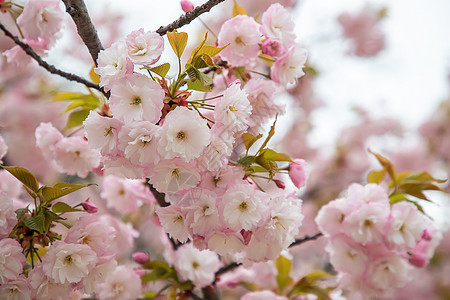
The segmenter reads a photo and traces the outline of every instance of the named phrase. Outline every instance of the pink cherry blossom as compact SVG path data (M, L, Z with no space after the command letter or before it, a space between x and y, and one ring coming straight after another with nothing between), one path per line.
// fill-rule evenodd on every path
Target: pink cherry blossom
M108 248L114 237L116 231L112 227L105 224L101 221L97 215L86 215L79 218L73 227L70 228L64 241L67 243L82 244L88 245L98 256L102 256L108 253Z
M199 183L200 179L200 175L198 171L194 165L186 163L180 159L174 159L170 160L165 160L156 165L154 169L154 175L150 177L149 181L153 184L158 191L165 193L174 193L183 190L194 188Z
M122 80L113 84L111 89L110 108L114 116L115 117L127 123L135 120L137 121L144 120L155 123L159 120L163 106L164 91L162 89L160 85L141 74L133 74L127 76Z
M285 86L295 83L297 79L305 74L302 68L306 62L307 58L307 52L304 48L300 48L297 44L288 50L285 55L277 59L275 63L271 66L271 79Z
M98 62L98 67L93 70L100 76L100 86L105 88L106 92L110 90L113 83L118 80L123 78L127 74L131 74L133 70L133 65L129 58L128 58L126 45L124 41L120 41L111 45L111 47L107 49L100 51L97 62Z
M141 281L138 275L128 266L123 265L121 266L117 266L115 270L111 274L106 281L106 282L98 286L97 293L99 300L113 300L117 299L126 300L133 300L138 299L141 293Z
M128 55L130 59L134 64L145 65L150 65L156 63L159 59L164 49L164 40L158 33L154 32L145 32L143 28L132 32L126 36L126 42L128 51Z
M239 15L223 23L218 36L218 43L220 47L230 44L220 53L220 56L234 66L242 66L247 65L254 61L258 55L260 49L259 45L260 39L259 26L253 18L245 15Z
M163 125L161 128L161 138L159 142L159 151L160 155L168 159L178 156L182 158L187 162L200 156L204 149L210 142L210 132L207 126L207 122L199 116L197 112L190 110L186 107L178 106L175 110L171 111L166 117Z
M263 54L266 54L273 57L280 57L286 53L287 49L288 48L277 39L273 38L269 38L264 41L261 46L261 50Z
M72 244L59 241L55 241L49 249L45 256L42 259L43 268L44 274L53 280L54 282L63 284L66 283L76 283L86 277L95 265L97 261L97 255L88 245L80 244Z
M153 195L144 184L142 180L136 180L116 177L116 176L109 175L104 178L101 195L106 201L107 207L112 208L122 213L134 213L140 205L144 203L149 204L155 201Z
M206 250L201 251L193 247L192 242L179 248L176 253L176 259L174 263L176 269L179 275L181 280L191 280L195 286L201 288L207 286L213 282L215 278L215 272L219 270L221 264L216 253Z
M64 138L60 131L54 127L51 123L42 123L36 128L35 132L36 144L40 149L44 155L48 159L52 159L53 157L56 144Z
M126 158L130 160L134 165L145 166L151 163L156 164L159 162L160 158L158 151L161 127L157 126L150 122L146 121L135 121L128 124L121 129L119 136L120 143L119 148L124 154Z
M112 118L101 116L96 112L93 109L83 123L90 148L99 149L103 155L108 154L115 155L117 152L116 148L118 144L118 134L123 124L119 120Z
M23 267L25 264L26 259L22 252L22 248L20 244L16 240L9 238L5 238L0 241L0 285L6 283L10 280L16 279L23 271Z
M43 270L43 266L44 265L40 264L32 269L29 273L28 277L30 282L32 295L33 299L39 300L54 299L59 299L62 295L66 295L70 293L71 287L69 284L63 284L55 283L44 274Z
M29 281L25 276L21 275L13 280L10 280L4 284L0 285L0 294L2 297L2 299L23 300L32 300L31 295L31 289Z
M235 132L241 131L246 129L249 117L251 113L252 109L245 90L241 90L239 82L235 82L225 91L224 95L216 105L214 112L214 117L215 121L220 123L224 125L227 129L234 133Z
M80 177L85 178L92 169L99 166L101 156L98 150L89 148L87 141L81 137L77 136L63 138L55 145L54 154L55 163L59 171L72 175L76 175Z
M186 213L184 209L177 205L172 204L172 205L165 207L157 207L156 211L162 226L169 236L183 243L187 241L190 236L186 222Z
M267 290L263 290L265 291L249 292L245 294L241 297L241 300L286 300L289 298L285 298L287 297L277 295L271 291Z
M235 233L231 231L217 231L208 237L208 241L207 242L208 248L222 256L228 255L240 252L244 247L244 242L242 236Z
M289 47L295 43L295 34L293 31L295 25L290 14L288 10L278 3L273 3L263 14L261 20L262 23L260 31L268 38L273 38L278 39L285 45Z
M17 22L21 28L26 39L38 40L38 38L43 38L47 39L49 44L53 44L56 40L58 36L57 33L61 28L64 16L64 12L61 6L61 2L57 0L28 0L24 6L22 14L17 18Z
M7 196L4 192L0 190L0 239L8 237L17 222L17 219L14 211L13 200Z

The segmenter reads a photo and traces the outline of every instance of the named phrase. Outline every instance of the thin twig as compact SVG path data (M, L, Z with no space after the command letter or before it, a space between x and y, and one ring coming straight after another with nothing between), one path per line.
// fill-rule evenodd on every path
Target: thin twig
M196 7L191 11L181 16L176 20L168 25L164 26L161 26L156 32L162 36L169 32L179 28L187 24L188 24L202 14L211 10L211 8L226 0L210 0L208 1L202 5Z
M316 234L311 236L306 236L300 239L296 239L289 247L293 247L294 246L299 245L308 241L315 240L324 235L320 232Z
M42 67L52 74L56 74L69 80L78 82L83 84L88 87L93 88L101 92L106 95L103 89L96 84L74 74L62 71L44 61L29 45L22 42L19 38L15 36L10 32L0 23L0 29L18 45Z
M215 276L216 278L223 274L233 270L237 268L243 264L241 263L233 262L219 269L215 274Z
M91 20L86 6L83 0L62 0L66 7L66 11L72 18L77 27L77 31L79 35L88 49L93 60L97 67L97 60L99 52L104 49L101 42L99 38L96 30Z

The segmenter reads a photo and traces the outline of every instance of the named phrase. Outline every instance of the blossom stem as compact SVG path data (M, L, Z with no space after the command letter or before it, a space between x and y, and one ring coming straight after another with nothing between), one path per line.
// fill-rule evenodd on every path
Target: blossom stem
M270 76L267 74L262 73L257 71L247 69L247 71L252 73L260 75L266 78L270 79Z
M218 37L212 29L199 17L198 18L198 19L207 30L215 37L216 41L218 40Z

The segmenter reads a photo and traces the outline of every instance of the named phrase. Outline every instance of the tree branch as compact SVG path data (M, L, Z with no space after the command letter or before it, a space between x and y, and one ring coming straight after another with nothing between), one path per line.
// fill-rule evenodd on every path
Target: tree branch
M218 300L220 299L216 289L215 285L209 285L209 286L202 288L203 298L205 300Z
M299 245L308 241L315 240L324 235L320 232L316 234L311 236L306 236L300 239L296 239L289 247L293 247L294 246Z
M211 8L226 0L210 0L208 1L202 5L195 7L192 11L185 13L187 14L182 15L176 20L168 25L164 26L161 26L156 32L162 36L169 32L179 28L187 24L188 24L202 14L211 10Z
M82 39L85 45L86 45L95 64L97 67L97 60L99 52L104 49L101 42L99 38L96 30L91 20L86 6L83 0L62 0L66 7L66 12L71 16L73 20L76 25L78 34Z
M42 67L52 74L55 74L65 78L71 81L75 81L83 84L88 87L93 88L101 92L106 95L103 89L96 84L74 74L62 71L44 61L29 45L23 42L17 37L15 36L9 31L0 23L0 29L20 47L30 56Z
M241 263L233 262L219 269L215 274L216 280L218 279L216 278L223 274L233 270L237 268L243 264Z

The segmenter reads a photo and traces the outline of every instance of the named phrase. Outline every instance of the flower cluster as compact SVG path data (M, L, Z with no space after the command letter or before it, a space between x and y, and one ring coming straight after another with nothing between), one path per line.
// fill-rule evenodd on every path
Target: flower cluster
M21 31L23 37L22 41L32 47L35 52L42 56L53 46L60 35L59 32L61 28L64 17L64 12L61 6L61 2L57 0L28 0L25 4L16 21ZM10 62L22 65L30 61L30 57L18 46L15 46L5 52L8 62ZM13 7L8 8L13 10Z
M339 280L343 286L353 291L359 291L366 295L383 293L393 288L398 288L407 284L410 279L410 271L415 267L423 267L427 265L443 235L435 229L430 219L420 212L414 204L403 201L390 205L388 196L381 186L374 184L363 186L353 183L348 189L346 197L337 199L322 207L315 220L321 231L329 240L326 249L330 256L330 260L334 267L339 273Z

